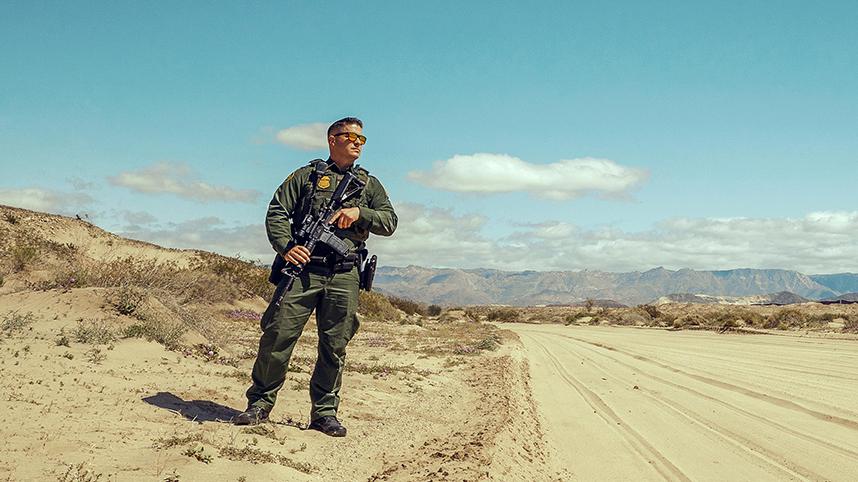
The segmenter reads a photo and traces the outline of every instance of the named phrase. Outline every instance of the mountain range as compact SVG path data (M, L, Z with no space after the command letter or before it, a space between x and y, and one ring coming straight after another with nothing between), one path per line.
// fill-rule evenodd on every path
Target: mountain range
M456 305L497 304L521 306L555 304L573 304L589 299L613 300L628 305L653 302L662 297L678 294L690 294L714 297L750 297L786 292L810 299L833 298L846 293L858 292L858 274L851 273L808 275L796 271L777 269L741 269L710 271L701 271L689 269L670 270L660 267L642 272L617 273L597 271L529 271L513 272L490 269L460 269L409 266L405 267L379 267L373 286L384 292L422 302L448 306Z

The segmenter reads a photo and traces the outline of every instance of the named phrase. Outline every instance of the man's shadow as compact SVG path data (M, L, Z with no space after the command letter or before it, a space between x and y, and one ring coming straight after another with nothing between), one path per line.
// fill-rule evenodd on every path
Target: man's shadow
M157 394L142 398L143 401L150 404L179 414L190 421L203 422L229 422L237 415L241 413L241 411L207 400L184 400L174 394L166 392L159 392Z

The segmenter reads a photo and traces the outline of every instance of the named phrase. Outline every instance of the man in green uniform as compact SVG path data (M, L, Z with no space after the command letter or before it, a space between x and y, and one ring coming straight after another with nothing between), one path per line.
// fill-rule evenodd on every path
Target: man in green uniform
M310 383L310 396L312 404L310 428L332 436L345 436L346 430L336 418L346 346L358 329L356 310L358 302L359 278L353 255L343 258L324 244L317 244L312 253L306 248L293 242L295 231L307 213L318 213L329 199L346 172L350 171L366 184L361 193L349 199L333 217L336 235L350 245L353 251L363 249L369 233L390 237L397 225L397 217L382 184L364 169L355 165L367 138L362 133L363 124L358 118L348 117L333 123L327 133L330 155L325 165L316 166L312 163L291 173L275 193L267 211L266 226L269 239L275 251L289 263L307 266L278 305L276 294L262 318L263 333L252 373L252 386L247 390L248 409L234 418L234 423L242 425L253 424L266 420L275 403L277 394L284 382L289 360L295 345L311 313L315 308L319 339L317 359Z

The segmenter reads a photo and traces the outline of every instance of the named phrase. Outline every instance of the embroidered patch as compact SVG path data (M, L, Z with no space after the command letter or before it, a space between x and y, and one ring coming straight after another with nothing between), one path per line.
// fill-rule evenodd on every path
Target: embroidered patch
M320 189L325 189L329 188L331 184L330 177L328 176L322 176L318 181L316 186Z

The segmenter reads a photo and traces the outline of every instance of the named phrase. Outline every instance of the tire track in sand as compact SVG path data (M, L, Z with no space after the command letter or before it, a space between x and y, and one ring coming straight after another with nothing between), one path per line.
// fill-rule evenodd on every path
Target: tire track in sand
M652 401L673 413L712 434L722 441L738 450L740 455L749 456L765 465L760 468L768 468L780 474L781 481L784 476L807 480L826 480L826 477L798 464L791 463L786 455L770 450L738 433L708 419L696 411L661 396L656 391L638 386L638 390ZM590 349L594 353L645 376L705 399L735 410L763 422L812 442L821 444L848 457L858 456L856 453L812 437L805 438L803 434L772 421L766 419L685 386L671 382L645 372L638 366L631 365ZM620 379L617 373L609 371L601 366L598 361L575 351L567 345L562 345L562 349L589 362L602 373L615 379ZM634 384L633 380L623 379L628 384ZM588 349L584 345L579 348Z
M665 479L672 480L679 480L688 482L692 480L687 476L639 433L625 423L604 400L569 373L558 359L545 345L529 335L523 335L529 337L534 343L538 345L553 366L556 373L583 398L592 409L611 427L619 432L622 437L628 441L638 454L642 458Z
M781 407L786 408L812 416L821 420L837 424L858 431L858 421L845 418L812 409L795 402L763 393L744 387L712 378L707 376L691 373L638 354L599 342L595 342L566 335L560 335L565 338L569 338L584 343L612 351L625 354L637 360L654 365L720 388L768 402Z

